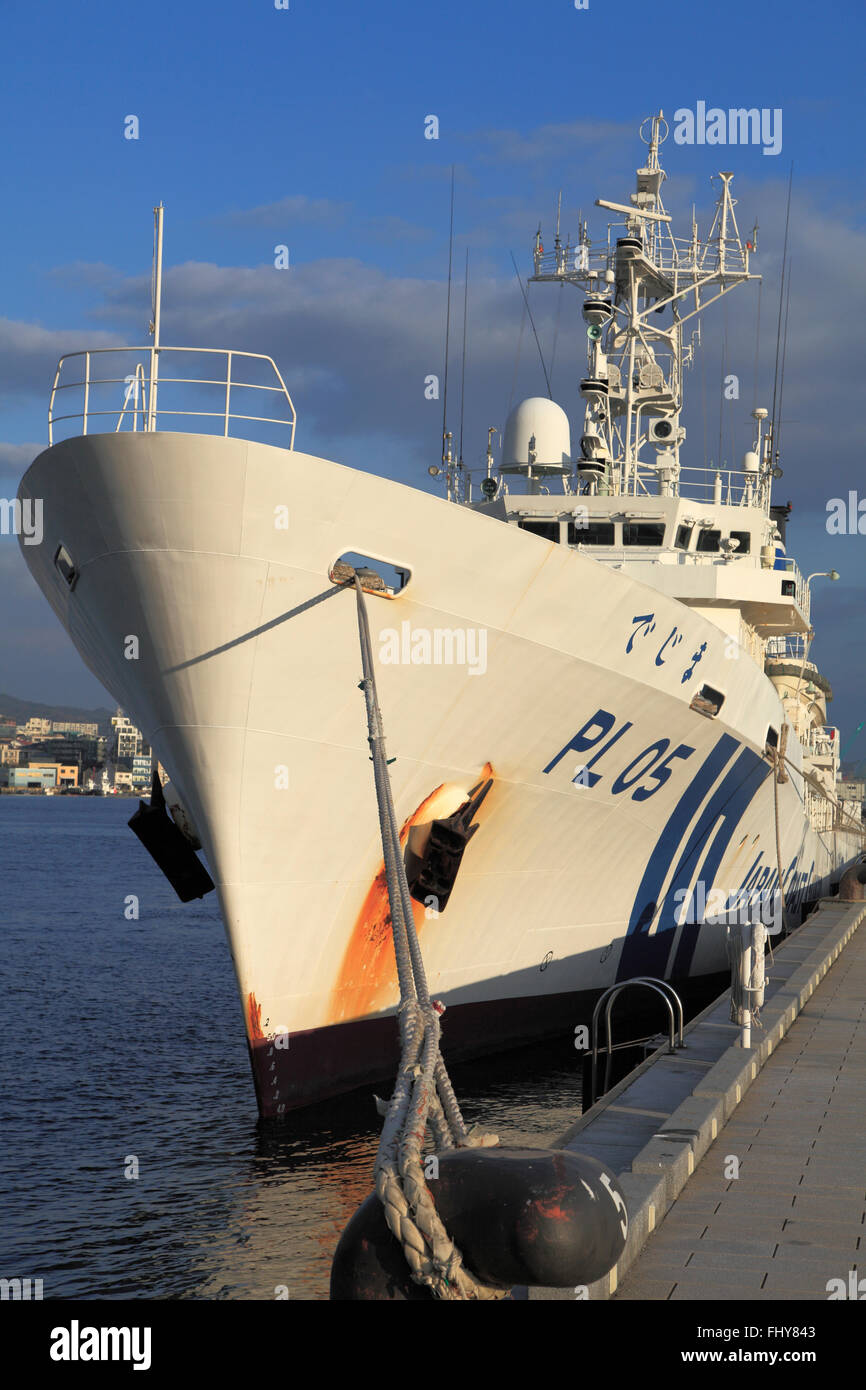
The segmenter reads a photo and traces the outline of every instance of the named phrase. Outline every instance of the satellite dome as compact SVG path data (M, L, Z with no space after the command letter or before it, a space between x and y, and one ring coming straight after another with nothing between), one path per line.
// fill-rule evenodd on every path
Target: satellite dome
M533 397L520 402L511 412L505 425L502 454L501 472L513 472L525 470L531 465L534 472L564 474L571 471L570 425L566 413L557 403L545 397Z

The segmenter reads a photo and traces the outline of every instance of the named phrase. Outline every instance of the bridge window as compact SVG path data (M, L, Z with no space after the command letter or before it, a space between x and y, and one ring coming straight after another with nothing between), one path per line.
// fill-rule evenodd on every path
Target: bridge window
M568 545L607 546L613 546L615 542L615 526L613 522L589 520L583 527L574 522L568 522Z
M623 524L623 545L645 546L661 546L664 540L665 528L663 523L629 522Z
M560 539L560 525L558 521L533 521L522 519L519 524L521 529L538 536L548 541L558 543Z
M701 529L698 536L696 550L702 553L718 553L720 546L721 533L719 530Z
M731 539L740 542L735 554L738 555L745 555L750 553L750 532L742 531L731 531Z
M682 524L677 527L675 543L676 548L688 550L692 534L693 526Z

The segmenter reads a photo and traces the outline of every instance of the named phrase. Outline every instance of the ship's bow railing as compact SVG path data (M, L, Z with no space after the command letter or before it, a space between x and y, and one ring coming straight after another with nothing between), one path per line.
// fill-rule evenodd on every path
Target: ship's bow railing
M274 359L264 355L229 349L146 346L96 349L63 355L58 364L48 407L48 445L79 434L167 430L237 437L294 448L296 410Z

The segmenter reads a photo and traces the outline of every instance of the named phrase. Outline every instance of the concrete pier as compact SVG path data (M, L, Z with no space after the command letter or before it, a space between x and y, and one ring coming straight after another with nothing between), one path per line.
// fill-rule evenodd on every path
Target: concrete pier
M659 1051L582 1116L558 1144L598 1157L617 1171L629 1206L629 1236L623 1256L610 1275L583 1290L530 1289L529 1299L701 1300L748 1299L823 1300L854 1297L861 1276L866 1287L866 932L855 934L866 915L866 904L827 899L799 930L776 948L772 963L768 958L766 1001L749 1050L738 1045L739 1030L730 1021L727 995L690 1023L682 1052Z

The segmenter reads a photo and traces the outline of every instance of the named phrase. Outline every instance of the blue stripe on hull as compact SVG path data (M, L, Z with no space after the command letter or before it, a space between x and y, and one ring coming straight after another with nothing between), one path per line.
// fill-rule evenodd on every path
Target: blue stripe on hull
M722 859L739 824L758 789L772 770L755 751L741 746L734 736L723 734L675 806L649 860L636 895L618 967L617 981L645 973L663 977L672 972L683 976L689 972L701 924L683 924L673 963L670 959L677 929L675 911L684 894L689 891L704 847L709 846L703 863L702 878L711 886ZM660 897L669 869L699 808L738 748L742 749L698 818L680 857L666 893Z

